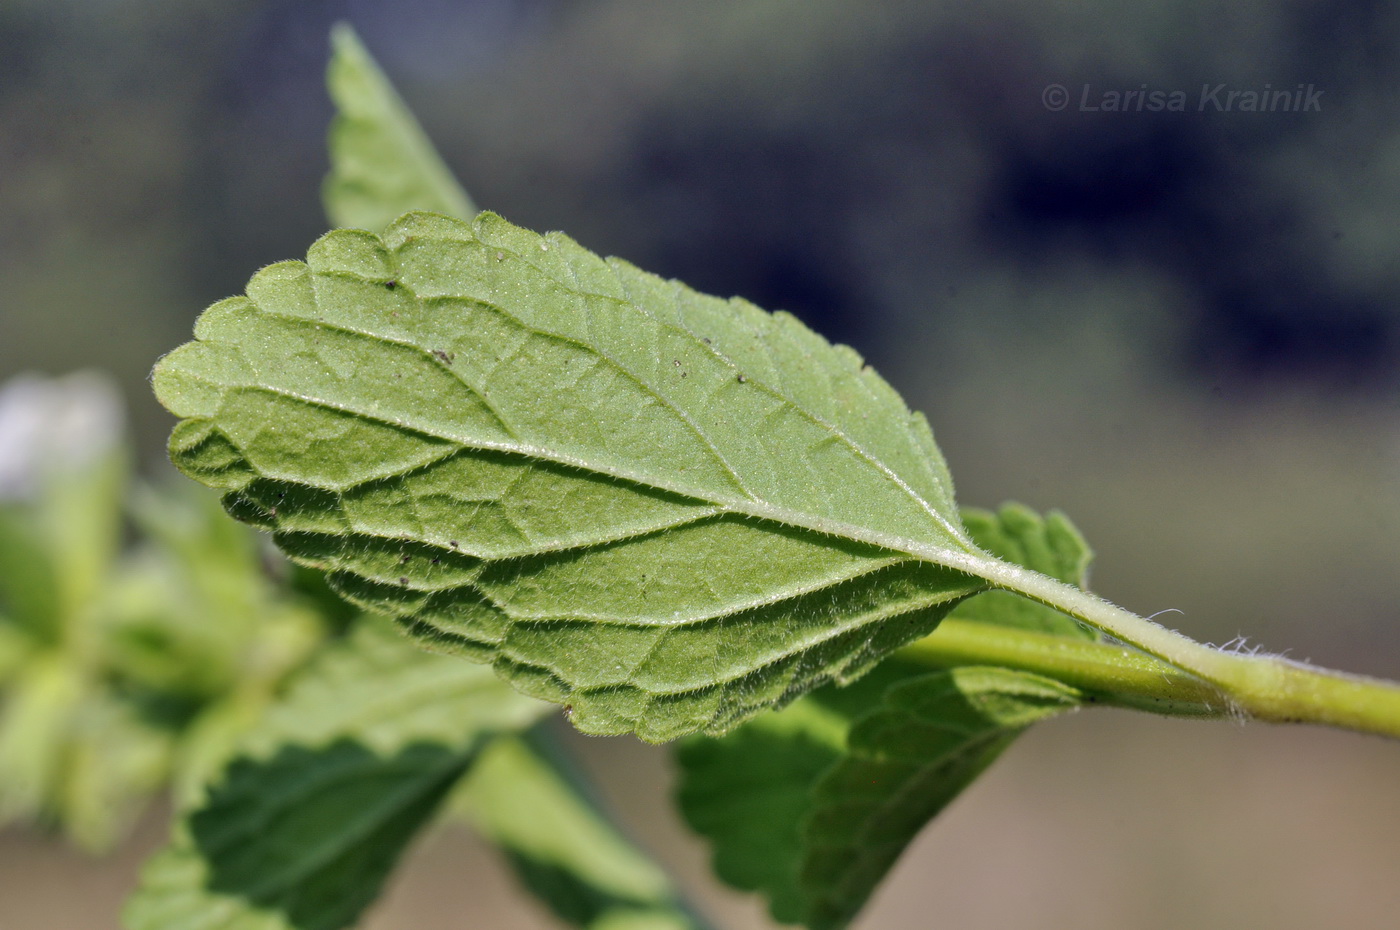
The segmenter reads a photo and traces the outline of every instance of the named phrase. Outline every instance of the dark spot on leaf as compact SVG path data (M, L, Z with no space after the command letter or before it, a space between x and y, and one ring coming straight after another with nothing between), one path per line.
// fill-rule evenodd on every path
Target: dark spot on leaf
M446 364L451 364L455 358L455 354L444 351L445 350L436 349L431 351L433 355Z
M745 383L747 380L746 376L741 373L737 375L737 379L738 383Z
M440 564L441 559L436 557L432 559L431 560L431 564Z
M450 540L450 546L454 548L458 548L459 546L458 542L456 540L452 540L451 542Z
M405 553L400 560L401 564L405 564L411 561L412 555Z
M396 288L398 283L396 280L391 279L384 284L387 289L392 290Z
M409 581L408 577L402 575L399 580L400 584L404 586L408 585Z
M702 337L702 342L707 345L712 345L712 340L708 337Z

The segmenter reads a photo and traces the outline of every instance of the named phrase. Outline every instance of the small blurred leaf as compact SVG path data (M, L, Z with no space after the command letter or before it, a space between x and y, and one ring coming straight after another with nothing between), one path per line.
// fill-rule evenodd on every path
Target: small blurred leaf
M102 596L121 543L124 497L127 491L130 467L128 450L118 447L94 457L80 468L58 470L45 483L39 499L39 514L54 570L63 622L71 626L91 620L94 605ZM82 636L87 634L70 629L66 635Z
M186 809L197 803L206 785L214 781L219 773L237 753L241 743L255 727L267 711L271 696L259 689L241 689L204 708L182 731L172 772L172 792L177 809Z
M66 747L74 729L78 709L84 698L84 684L81 671L60 654L51 652L36 657L11 683L4 704L0 708L0 821L21 817L57 814L55 794L62 782Z
M23 374L0 386L0 606L41 645L52 646L88 639L96 601L100 598L120 543L123 497L127 487L129 455L121 440L123 414L119 392L106 376L91 372L78 372L58 379Z
M43 535L31 510L0 502L0 601L11 629L36 645L55 646L62 637L62 606L55 565Z
M348 24L339 24L332 33L333 53L327 77L329 91L338 109L329 134L331 170L323 185L324 205L333 225L379 231L403 213L413 210L427 210L467 219L477 210L442 161L417 122Z
M482 668L422 652L375 621L367 621L347 641L328 649L300 675L287 696L248 737L244 748L202 802L178 821L171 846L148 862L141 886L124 913L127 926L135 930L331 930L350 925L375 895L400 854L468 765L480 742L491 734L526 727L546 706L517 695Z
M621 835L535 744L524 738L501 737L492 742L477 761L463 787L462 802L479 832L503 850L525 886L546 904L557 917L572 926L591 930L632 925L642 928L691 928L695 926L677 902L675 892L665 874Z
M67 834L83 848L96 852L110 849L124 834L145 801L163 784L169 772L173 734L144 721L135 707L103 691L92 691L81 707L65 746L64 768L57 787L60 816Z
M214 495L184 484L179 489L139 489L133 498L135 515L147 541L114 584L106 629L107 661L126 686L200 704L238 692L269 691L304 661L326 633L314 606L288 594L271 576L264 556L282 563L281 557L263 549L256 534L228 519Z
M0 687L4 687L27 663L33 651L32 640L7 616L0 611Z

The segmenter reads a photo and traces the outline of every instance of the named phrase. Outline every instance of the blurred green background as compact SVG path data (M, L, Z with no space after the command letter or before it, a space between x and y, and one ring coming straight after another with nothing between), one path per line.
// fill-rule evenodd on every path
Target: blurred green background
M681 5L627 0L318 0L303 2L0 0L0 382L19 372L109 371L124 389L145 471L159 475L168 420L144 382L155 358L186 339L196 314L271 261L300 256L325 226L318 194L330 106L321 85L330 23L351 20L478 202L532 229L564 229L589 248L712 291L791 310L828 337L854 345L931 420L966 504L992 506L1006 499L1067 511L1098 550L1094 588L1122 604L1211 642L1235 639L1335 667L1400 678L1400 168L1400 15L1387 3L1160 0L1071 4L721 0ZM1097 711L1039 728L928 832L867 915L862 927L1394 927L1400 918L1400 810L1393 799L1400 749L1378 741L1327 733L1159 721ZM161 836L155 817L119 859L93 864L23 830L0 835L0 930L110 926L137 854ZM506 880L465 837L443 836L426 846L372 927L549 926L500 887ZM637 830L698 877L704 858L665 812L665 754L613 739L582 746ZM1203 85L1245 90L1307 86L1323 91L1315 111L1265 113L1197 111ZM1187 112L1086 112L1078 106L1087 84L1091 101L1107 90L1184 91ZM762 926L754 906L720 894L736 926ZM1068 89L1069 107L1049 110L1041 94L1053 83Z

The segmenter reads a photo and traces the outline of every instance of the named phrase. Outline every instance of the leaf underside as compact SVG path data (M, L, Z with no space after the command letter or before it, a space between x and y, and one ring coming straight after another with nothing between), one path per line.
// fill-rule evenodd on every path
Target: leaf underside
M704 295L586 251L561 234L535 235L486 213L470 224L431 214L408 214L379 236L349 229L328 233L299 261L268 266L251 280L246 294L211 306L196 325L195 340L163 359L154 375L157 395L182 420L171 437L172 460L186 473L223 491L231 514L269 529L291 558L327 570L333 587L356 603L391 614L427 645L489 663L527 694L568 705L579 729L661 741L696 731L718 732L830 680L850 681L897 647L927 634L959 600L986 587L977 579L936 563L974 551L957 517L949 476L926 423L849 348L830 345L788 315Z

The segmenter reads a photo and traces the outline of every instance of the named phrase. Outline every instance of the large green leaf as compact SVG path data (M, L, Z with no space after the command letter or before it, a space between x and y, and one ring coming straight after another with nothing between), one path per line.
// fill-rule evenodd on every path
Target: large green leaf
M527 737L500 737L484 750L464 784L460 800L479 831L501 849L525 886L570 926L595 930L631 921L654 930L693 930L696 925L681 904L667 876L613 827L580 786L569 777L537 734Z
M332 32L333 52L326 83L338 110L328 136L331 170L323 183L323 200L332 224L379 231L401 214L413 209L433 210L466 218L477 212L412 115L350 27L340 23Z
M147 863L140 889L127 905L125 924L135 930L333 930L350 925L373 898L401 852L465 770L478 746L490 735L530 725L544 706L513 693L484 669L417 650L401 638L367 623L350 640L324 652L258 729L201 802L178 822L171 845Z
M526 693L569 705L580 729L663 740L698 730L717 732L829 680L852 680L894 649L931 631L948 609L986 584L950 567L980 560L957 518L949 475L926 424L850 348L830 346L790 316L708 296L585 251L563 235L537 236L486 213L470 224L431 214L410 214L385 232L333 231L311 248L307 262L270 265L251 280L247 295L217 303L199 319L195 340L162 360L153 378L161 402L183 419L171 437L171 457L184 472L224 491L231 513L274 530L279 545L296 559L327 569L339 591L359 603L394 614L426 643L492 664Z

